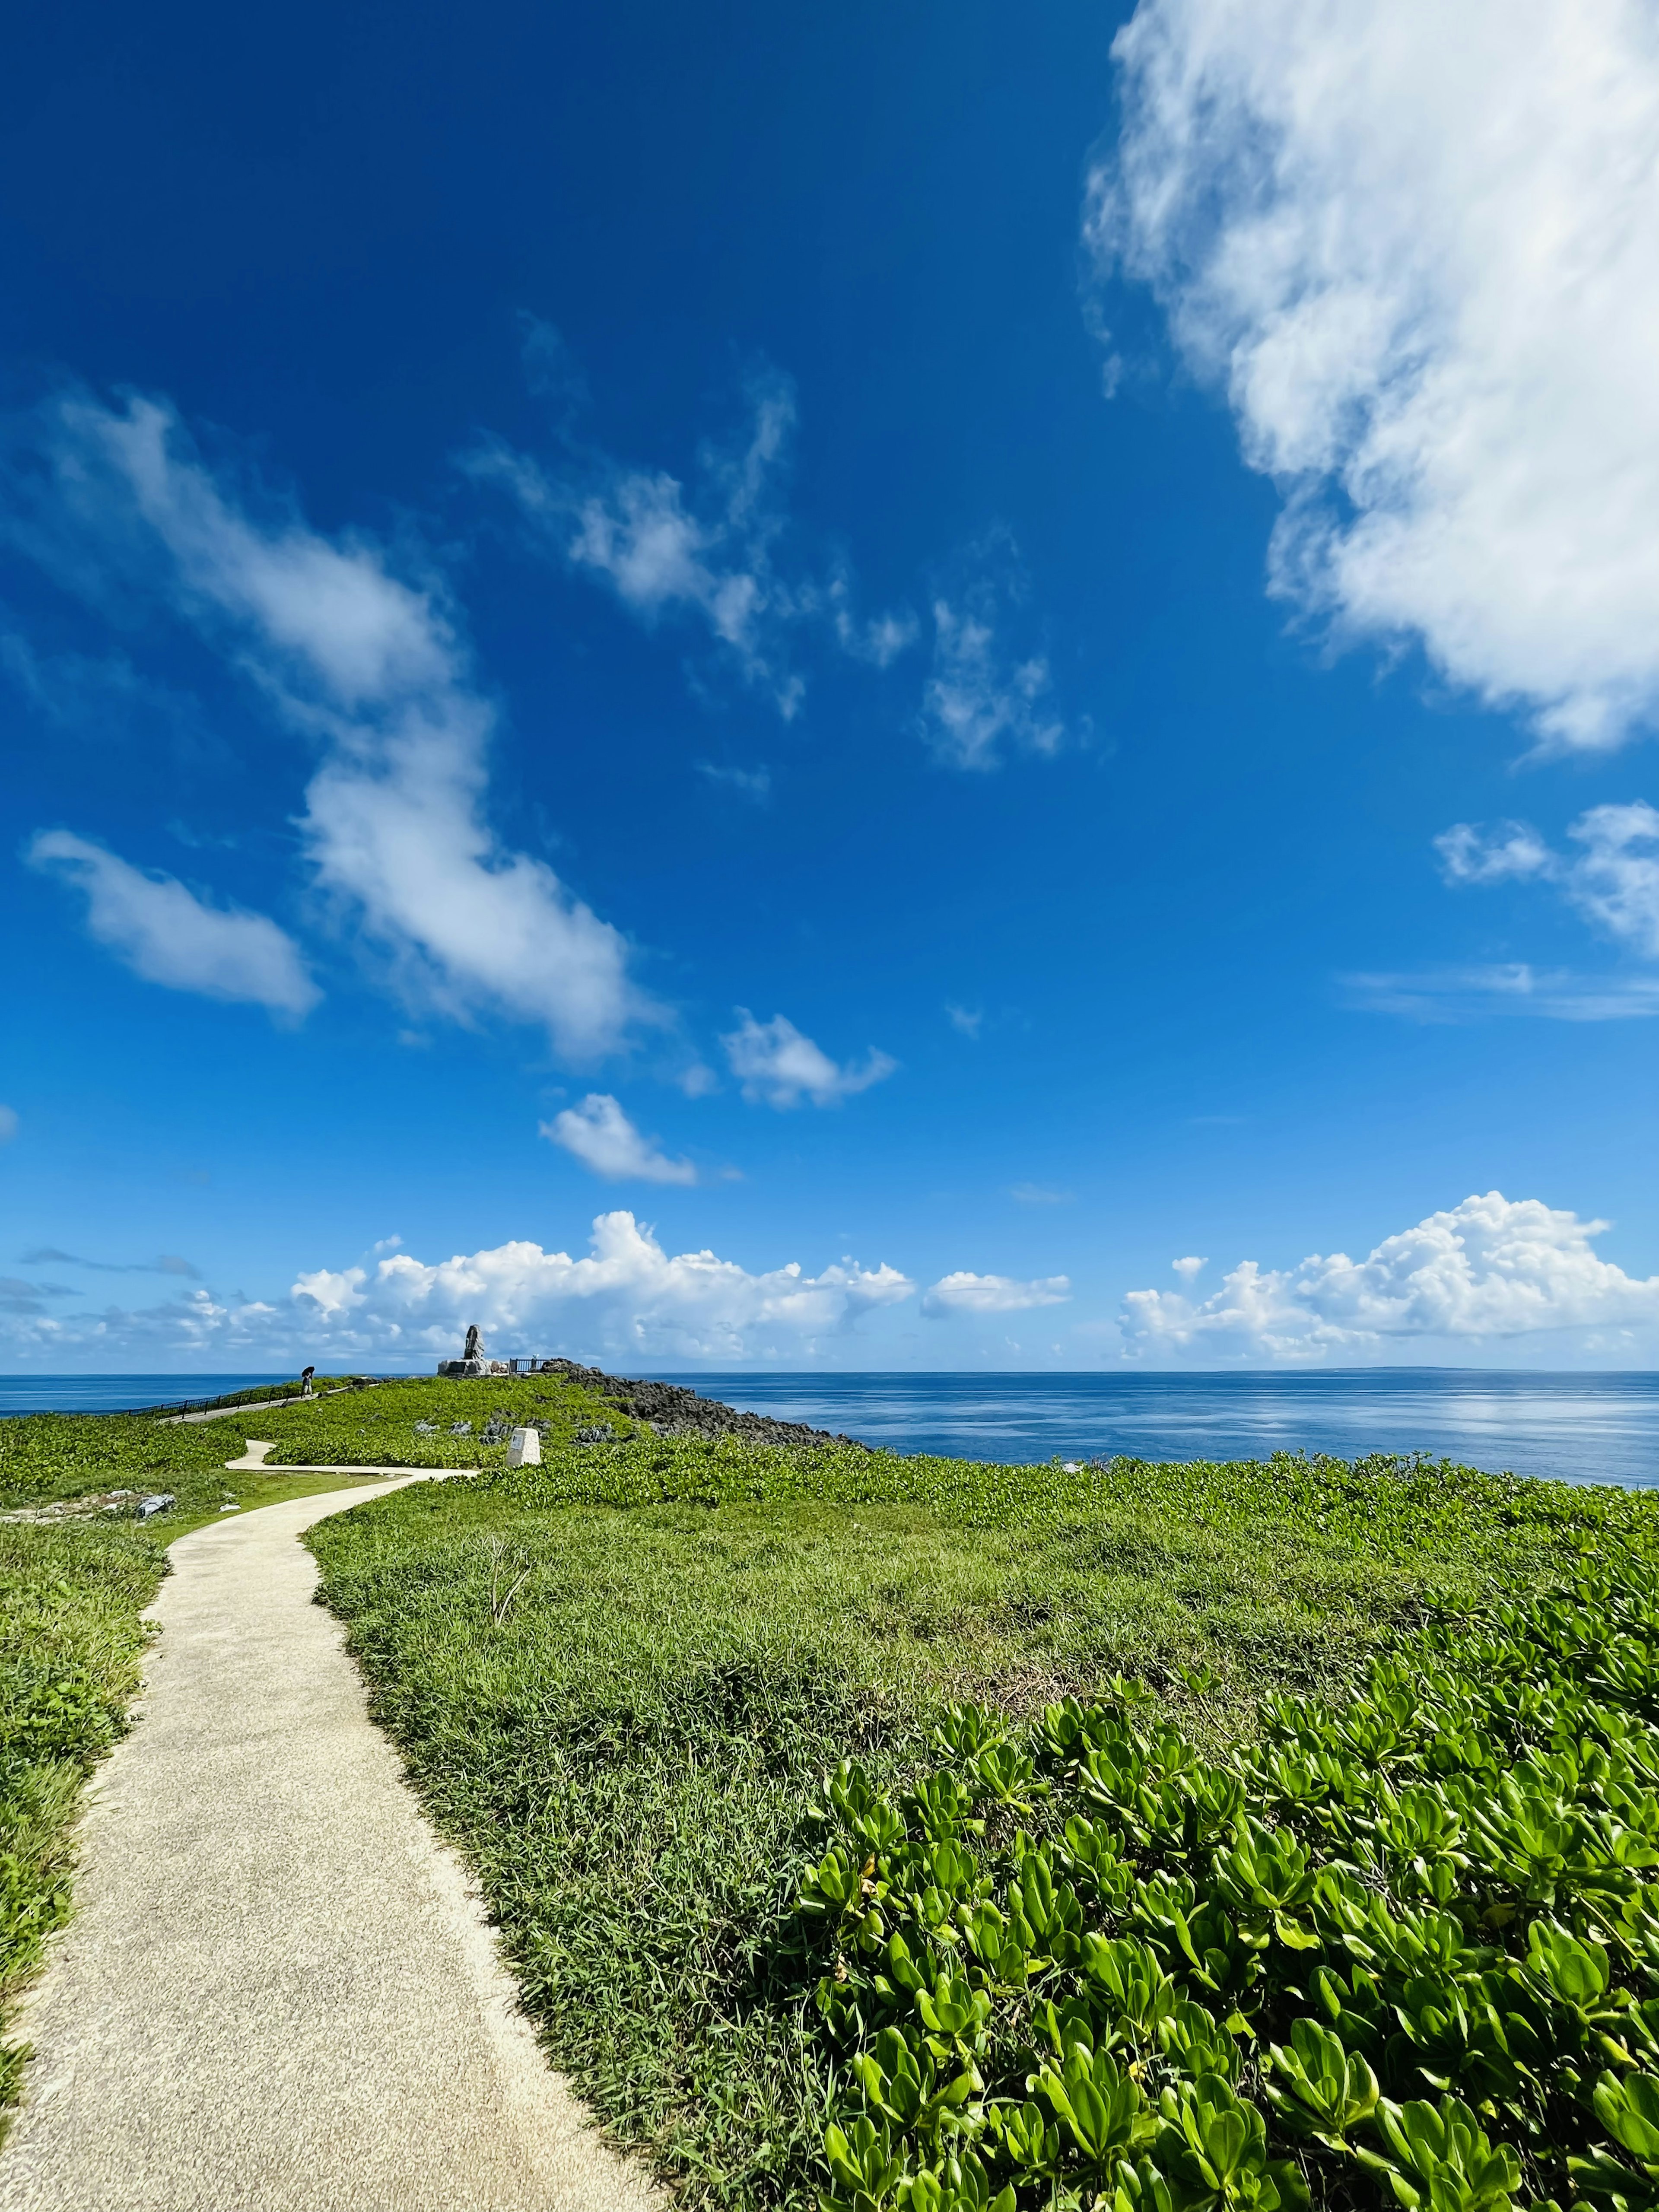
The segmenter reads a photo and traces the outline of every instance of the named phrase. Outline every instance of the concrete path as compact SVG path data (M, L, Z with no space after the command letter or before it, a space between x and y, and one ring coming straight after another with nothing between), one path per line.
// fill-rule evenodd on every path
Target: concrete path
M196 1425L287 1406L317 1403L324 1397L344 1394L343 1389L325 1389L316 1392L308 1401L296 1394L269 1401L239 1403L226 1407L161 1416L161 1425Z
M410 1479L407 1464L397 1467L376 1463L349 1466L310 1463L268 1465L267 1455L276 1447L272 1442L248 1439L244 1455L223 1463L228 1471L259 1471L279 1478L289 1474L319 1473L356 1477L398 1476ZM420 1472L429 1480L478 1474L477 1468L430 1468Z
M22 2112L0 2157L3 2212L642 2212L655 2201L639 2174L599 2142L568 2088L544 2065L462 1869L426 1826L389 1744L368 1720L363 1687L332 1617L312 1602L317 1569L298 1534L313 1521L400 1486L387 1481L269 1506L180 1538L154 1612L162 1626L136 1727L100 1771L84 1827L76 1918L56 1942L21 2029L34 2046Z

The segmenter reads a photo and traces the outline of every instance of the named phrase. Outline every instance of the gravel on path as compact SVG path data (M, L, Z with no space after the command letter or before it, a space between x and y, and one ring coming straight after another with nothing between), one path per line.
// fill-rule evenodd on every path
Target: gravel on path
M83 1828L76 1917L55 1943L21 2027L33 2047L22 2111L0 2156L0 2212L643 2212L659 2203L645 2179L601 2141L570 2089L548 2067L523 2016L467 1875L425 1823L388 1742L369 1720L363 1686L332 1617L312 1602L318 1573L299 1534L314 1521L399 1486L387 1481L278 1504L180 1538L153 1613L161 1626L136 1727L100 1770Z

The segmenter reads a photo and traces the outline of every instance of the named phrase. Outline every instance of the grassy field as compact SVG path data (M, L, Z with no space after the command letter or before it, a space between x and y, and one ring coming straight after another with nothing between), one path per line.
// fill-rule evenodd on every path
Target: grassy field
M206 1519L339 1480L288 1471L311 1464L477 1466L477 1481L405 1490L313 1530L325 1586L431 1814L477 1869L550 2054L691 2206L829 2205L832 2212L1166 2212L1314 2203L1494 2212L1510 2203L1659 2204L1659 1628L1654 1500L1395 1462L1007 1468L823 1445L657 1434L565 1376L397 1382L186 1427L140 1416L39 1419L0 1425L0 1510L128 1490L172 1492L177 1504L141 1528L122 1516L0 1524L0 2003L16 1993L70 1902L69 1828L84 1775L123 1727L169 1540ZM545 1464L507 1470L507 1431L540 1423ZM250 1432L276 1441L270 1474L226 1473Z
M902 2124L904 2106L874 2103L865 2074L889 1999L919 2035L909 1990L857 1948L866 1906L888 1942L878 1854L858 1831L845 1863L852 1895L833 1910L802 1884L847 1819L823 1791L842 1760L905 1838L904 1790L939 1764L946 1707L972 1699L1019 1759L1042 1750L1042 1714L1072 1695L1091 1713L1140 1712L1122 1678L1142 1680L1197 1771L1218 1771L1284 1712L1316 1714L1367 1693L1367 1667L1441 1618L1460 1619L1500 1592L1544 1591L1592 1558L1650 1548L1659 1525L1646 1498L1388 1462L1011 1469L822 1448L785 1450L641 1436L614 1444L553 1449L544 1467L387 1498L313 1532L325 1585L430 1811L477 1868L547 2046L609 2122L698 2205L809 2205L828 2186L845 2208L983 2206L1005 2179L1021 2207L1119 2199L1119 2212L1273 2201L1268 2190L1133 2187L1060 2131L1048 2167L1009 2166L997 2116L1038 2072L1027 1998L987 2016L1005 2079L946 2034L941 2045L978 2085L943 2137ZM993 1806L985 1867L960 1899L964 1913L1018 1875L1020 1823ZM962 2002L995 1987L995 1972L950 1928L933 1931L927 1974L963 1967ZM1394 2202L1366 2167L1331 2183L1315 2148L1310 2187L1330 2203ZM865 2125L877 2148L832 2179L823 2160L826 2128ZM857 2021L837 2018L836 1990L850 1982L868 1996ZM1054 2106L1032 2105L1039 2138L1060 2127ZM1261 2067L1243 2084L1267 2112ZM1036 1797L1019 1818L1042 1832Z

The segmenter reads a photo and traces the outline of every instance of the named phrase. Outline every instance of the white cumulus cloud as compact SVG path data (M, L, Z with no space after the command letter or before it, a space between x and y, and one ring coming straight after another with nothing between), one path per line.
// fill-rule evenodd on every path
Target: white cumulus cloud
M739 1079L744 1098L782 1109L794 1108L805 1098L819 1106L832 1105L879 1082L896 1071L897 1061L872 1047L861 1062L838 1063L781 1013L767 1023L759 1023L747 1009L739 1007L739 1028L720 1038L733 1073Z
M613 1096L594 1093L585 1097L577 1107L560 1111L550 1122L540 1123L540 1133L573 1154L596 1174L609 1180L639 1180L664 1184L694 1184L698 1178L691 1161L665 1156L653 1139L643 1136Z
M1486 885L1507 880L1540 878L1553 882L1588 919L1649 959L1659 959L1659 811L1644 801L1598 805L1589 810L1567 830L1577 852L1558 852L1526 823L1507 822L1489 831L1468 823L1455 825L1435 840L1447 881L1458 885Z
M1446 881L1455 884L1488 884L1553 873L1556 858L1537 832L1523 823L1508 820L1489 831L1476 825L1459 823L1433 840Z
M486 821L487 754L495 720L438 585L395 575L384 550L362 534L331 538L309 528L291 501L264 500L257 514L196 453L170 408L140 398L118 409L70 393L10 429L14 538L66 579L94 593L118 576L129 591L152 585L254 682L286 724L321 751L301 830L316 884L385 955L405 992L464 1022L482 1007L544 1025L560 1050L580 1060L617 1047L632 1025L657 1017L630 977L624 939L570 893L544 861L501 848Z
M288 1018L302 1017L321 997L294 941L269 917L241 909L210 905L170 875L142 872L98 844L64 830L37 834L25 851L29 866L72 884L87 897L87 931L141 977L162 986L226 1000L252 1002Z
M1067 1301L1071 1294L1070 1280L1065 1275L1033 1280L1022 1280L998 1274L957 1271L945 1275L927 1290L921 1303L922 1312L936 1318L960 1314L980 1315L1009 1312L1047 1306Z
M1265 1269L1248 1260L1229 1273L1212 1297L1197 1303L1183 1293L1146 1289L1126 1296L1121 1327L1136 1354L1300 1362L1366 1352L1424 1338L1471 1344L1572 1328L1653 1328L1659 1324L1659 1275L1638 1279L1595 1254L1593 1241L1610 1225L1529 1200L1512 1202L1494 1191L1435 1214L1381 1243L1363 1261L1313 1255L1289 1270Z
M1351 636L1419 641L1443 676L1493 706L1522 708L1557 746L1606 747L1653 718L1659 702L1659 26L1646 0L1466 0L1454 15L1428 0L1144 0L1115 45L1124 105L1121 137L1091 179L1087 229L1101 260L1152 285L1188 363L1228 396L1248 463L1275 477L1285 499L1270 560L1273 588Z
M863 1267L849 1257L808 1275L795 1261L756 1273L707 1249L671 1255L631 1212L616 1211L594 1218L589 1249L579 1258L525 1239L430 1263L395 1249L354 1264L303 1271L280 1301L228 1301L202 1287L161 1306L70 1317L42 1310L0 1314L5 1340L15 1358L58 1371L118 1357L157 1369L258 1364L381 1364L418 1369L458 1352L467 1325L477 1322L493 1356L549 1354L623 1364L800 1358L843 1340L864 1315L911 1297L916 1285L891 1266Z
M293 1287L295 1298L315 1312L320 1341L347 1356L359 1347L443 1352L475 1321L494 1351L556 1351L570 1343L631 1354L742 1358L775 1347L804 1352L819 1337L843 1333L862 1313L910 1297L915 1285L889 1265L867 1269L848 1259L809 1277L796 1262L757 1274L708 1250L671 1255L631 1212L619 1210L595 1218L590 1250L578 1259L524 1240L432 1264L398 1253L373 1266L302 1274Z

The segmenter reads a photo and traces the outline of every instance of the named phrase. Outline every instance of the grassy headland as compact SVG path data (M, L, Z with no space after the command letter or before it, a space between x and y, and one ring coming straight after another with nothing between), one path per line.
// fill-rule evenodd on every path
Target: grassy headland
M846 2212L1115 2202L1120 2209L1271 2202L1268 2152L1329 2203L1390 2202L1382 2172L1305 2141L1271 2101L1264 2045L1314 2011L1303 1950L1268 1929L1254 2012L1231 1996L1212 2020L1216 2050L1186 2015L1188 2051L1273 2136L1233 2191L1194 2180L1170 2142L1201 2080L1118 2014L1091 2024L1102 2069L1134 2068L1134 2158L1169 2168L1138 2179L1024 2087L1041 2075L1036 1999L1074 2000L1079 1968L1029 1938L1005 1975L982 1905L1006 1924L1031 1850L1101 1940L1141 1942L1169 2002L1204 2007L1205 1984L1170 1932L1131 1930L1125 1898L1154 1876L1189 1881L1196 1915L1212 1867L1125 1829L1124 1805L1039 1760L1056 1711L1112 1741L1120 1723L1155 1747L1123 1754L1154 1800L1167 1780L1176 1832L1211 1845L1182 1780L1282 1753L1285 1719L1360 1711L1374 1692L1369 1669L1500 1600L1548 1591L1593 1560L1639 1561L1659 1535L1649 1499L1394 1462L1006 1468L844 1449L639 1433L617 1443L553 1446L544 1466L388 1498L313 1532L325 1585L432 1814L477 1867L547 2045L612 2126L698 2204L810 2204L826 2185ZM1319 1825L1245 1778L1220 1789L1221 1824ZM1083 1811L1105 1820L1095 1859L1126 1867L1124 1896L1087 1887L1065 1824ZM1402 2110L1436 2093L1409 2053L1382 2063L1379 2090ZM1496 1900L1524 1953L1537 1899L1465 1887L1471 1925ZM1483 1737L1486 1760L1522 1760L1547 1699L1511 1738ZM1386 1758L1354 1766L1336 1769L1356 1802L1386 1780ZM944 1783L922 1812L915 1790L939 1766L970 1768L957 1802ZM1001 1746L1014 1763L1001 1803L974 1762ZM1454 1821L1443 1856L1458 1885L1474 1858ZM933 2028L890 1944L897 1936L935 2011ZM1447 1667L1438 1644L1402 1662L1413 1683ZM1227 1942L1257 1941L1255 1907L1232 1911ZM807 1876L834 1844L846 1893ZM1373 1868L1365 1878L1402 1911L1412 1893ZM1353 1966L1321 1932L1316 1965ZM1500 1970L1491 1943L1455 1972ZM917 1875L939 1843L957 1858ZM1497 2142L1522 2123L1487 2113Z
M283 1472L311 1463L478 1466L477 1481L403 1491L313 1530L325 1587L430 1814L477 1869L545 2044L608 2122L696 2205L832 2205L836 2212L1024 2212L1099 2202L1118 2212L1316 2203L1470 2212L1549 2198L1637 2207L1659 2198L1659 1691L1654 1676L1656 1501L1393 1460L1012 1468L882 1453L573 1374L392 1383L198 1425L109 1415L0 1425L0 1504L27 1509L120 1489L171 1491L178 1504L141 1530L116 1514L0 1528L9 1624L0 1652L3 1995L25 1976L68 1901L68 1828L82 1777L123 1725L167 1540L218 1512L337 1480ZM226 1474L249 1431L277 1442L269 1474ZM539 1423L544 1464L507 1469L508 1429Z

